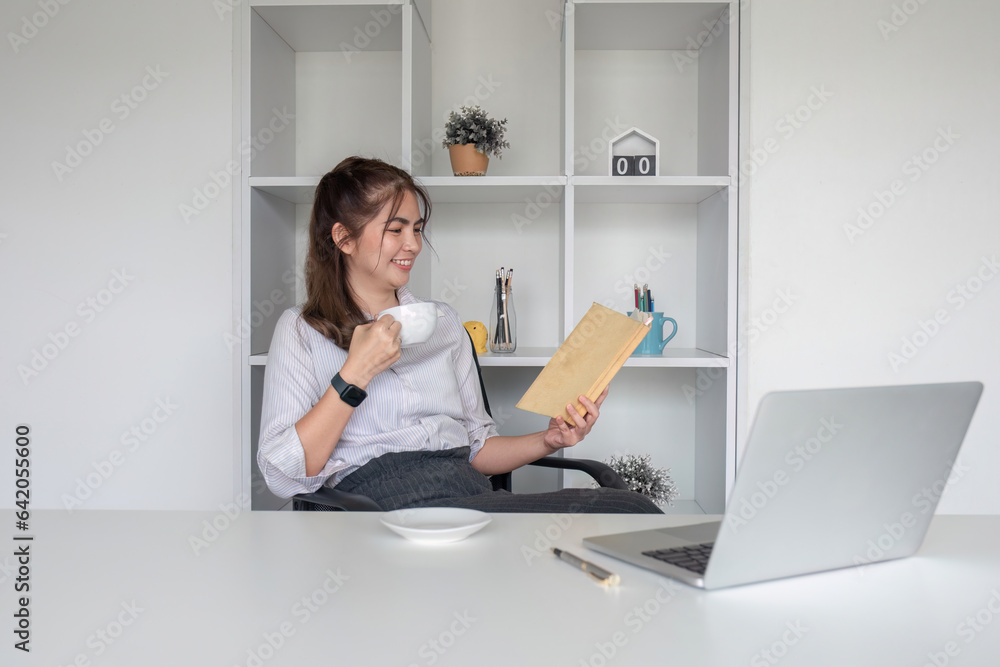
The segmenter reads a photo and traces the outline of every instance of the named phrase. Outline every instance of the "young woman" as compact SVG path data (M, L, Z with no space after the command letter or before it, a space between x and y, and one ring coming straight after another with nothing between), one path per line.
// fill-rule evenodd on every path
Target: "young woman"
M607 391L595 402L579 397L588 413L568 424L562 417L551 420L546 431L519 436L500 436L485 410L470 342L457 313L446 304L436 304L443 313L431 338L422 345L400 348L400 324L387 314L376 320L374 315L390 307L419 302L405 286L423 246L422 232L432 209L428 197L407 173L382 161L350 157L326 174L318 184L310 224L306 273L307 301L284 312L276 325L265 374L258 464L271 491L282 497L313 491L324 485L369 496L385 510L424 506L466 507L485 511L544 512L660 512L656 505L639 494L615 489L568 489L542 494L515 494L493 490L486 475L506 472L580 442L592 429Z

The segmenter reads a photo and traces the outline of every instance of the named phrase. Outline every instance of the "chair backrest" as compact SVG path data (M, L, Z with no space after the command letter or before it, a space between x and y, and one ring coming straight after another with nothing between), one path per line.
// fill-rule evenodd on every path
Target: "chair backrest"
M479 362L474 342L471 337L471 335L467 330L467 335L469 339L472 350L473 357L476 367L481 389L481 392L485 409L488 415L492 418L492 414L489 406L485 384L483 379L481 366Z
M472 350L473 357L477 370L484 406L488 415L492 418L492 413L490 409L485 384L483 379L482 370L471 334L467 330L467 335L469 339ZM511 491L512 487L511 476L511 472L494 475L490 477L491 482L494 490L502 490Z

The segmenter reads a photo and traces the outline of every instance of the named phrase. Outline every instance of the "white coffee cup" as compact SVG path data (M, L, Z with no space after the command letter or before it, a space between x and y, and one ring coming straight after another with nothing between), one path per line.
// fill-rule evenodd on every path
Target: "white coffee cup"
M402 327L400 331L401 347L406 347L421 344L427 341L435 331L438 318L442 313L434 303L427 303L406 304L384 310L379 313L376 319L388 314L401 323Z

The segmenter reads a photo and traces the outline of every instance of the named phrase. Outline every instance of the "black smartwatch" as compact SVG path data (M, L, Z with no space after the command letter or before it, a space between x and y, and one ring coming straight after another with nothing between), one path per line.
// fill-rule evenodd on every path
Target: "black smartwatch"
M344 402L353 407L357 407L367 396L367 392L360 388L343 380L338 372L331 380L331 384L338 393Z

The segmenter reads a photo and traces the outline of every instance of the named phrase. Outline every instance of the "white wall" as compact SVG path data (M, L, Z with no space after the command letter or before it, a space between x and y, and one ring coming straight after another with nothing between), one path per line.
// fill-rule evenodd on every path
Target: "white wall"
M794 0L755 0L743 39L749 38L749 146L758 153L742 164L749 187L749 312L752 319L743 325L749 339L747 415L752 414L762 394L776 389L979 380L986 387L959 459L962 472L947 489L939 511L954 513L1000 513L1000 448L996 447L1000 423L1000 357L995 349L1000 316L1000 202L997 198L1000 102L1000 45L995 36L1000 6L990 1L845 0L835 3L807 3ZM792 304L783 315L771 309L780 292L788 292ZM871 209L872 221L860 226L858 208ZM798 128L784 118L799 113ZM913 159L926 153L923 168Z
M127 0L51 3L48 17L35 0L14 0L0 4L0 80L4 81L2 182L4 195L0 231L0 295L5 305L0 344L3 399L0 403L0 506L12 507L15 424L30 424L33 508L72 507L150 509L214 509L233 498L233 361L222 335L232 330L232 188L207 189L218 198L200 202L205 209L185 221L179 205L193 206L195 191L211 184L210 173L223 170L232 153L232 20L202 0L138 3ZM67 172L52 167L54 162L66 163L67 145L87 154ZM37 374L22 379L18 367L30 368L36 351ZM125 282L114 281L115 271L125 274ZM128 434L135 427L142 439Z

